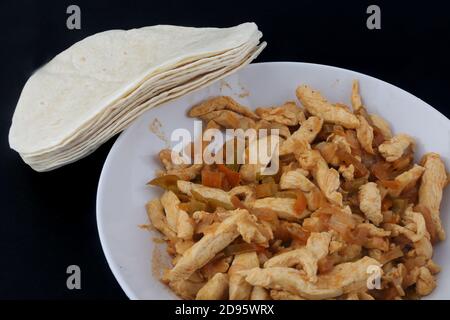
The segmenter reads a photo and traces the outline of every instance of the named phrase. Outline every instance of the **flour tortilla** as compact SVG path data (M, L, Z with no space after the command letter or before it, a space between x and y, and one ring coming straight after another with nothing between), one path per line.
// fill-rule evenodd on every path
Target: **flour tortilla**
M192 74L198 74L209 71L215 66L219 67L225 64L232 64L237 55L243 55L254 49L255 43L247 44L231 50L225 53L183 65L171 70L160 73L148 79L138 88L127 96L120 99L78 130L73 135L66 139L59 145L37 153L22 153L23 157L35 161L40 158L49 160L55 152L62 153L69 149L73 148L73 145L79 140L88 140L92 134L97 134L99 129L105 126L108 122L118 120L119 117L127 117L128 110L139 105L158 93L162 92L168 88L171 88L192 78Z
M171 26L155 26L129 30L115 30L103 32L84 39L58 55L29 79L23 90L14 114L9 136L10 146L22 154L37 154L58 146L74 134L87 123L103 112L115 102L131 93L149 77L187 63L216 55L240 46L255 38L259 39L261 35L254 23L246 23L232 28L191 28Z
M183 85L174 88L148 101L133 112L133 117L128 117L119 121L112 121L111 126L104 129L102 133L98 135L93 139L83 143L74 148L75 151L68 154L64 154L62 158L34 163L30 163L24 159L34 169L38 171L46 171L54 169L77 160L89 154L98 148L102 144L117 133L121 131L133 121L137 117L147 110L155 105L163 103L192 91L199 89L232 73L251 62L262 50L265 46L265 42L262 45L251 52L245 58L238 66L226 67L226 68L213 71Z

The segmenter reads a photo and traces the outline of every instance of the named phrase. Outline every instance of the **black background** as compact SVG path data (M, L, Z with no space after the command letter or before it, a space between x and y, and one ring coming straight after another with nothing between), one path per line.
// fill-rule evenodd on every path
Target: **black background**
M70 45L91 34L109 29L137 27L156 24L173 24L191 26L229 26L246 21L255 21L263 32L268 46L256 61L301 61L333 65L369 74L403 88L429 103L450 118L450 11L443 1L310 1L299 0L291 1L180 1L164 0L131 1L2 1L0 5L0 59L2 67L0 77L0 285L0 298L15 299L81 298L122 299L126 298L110 272L100 246L95 219L95 201L97 185L103 163L114 139L104 145L92 155L76 163L52 172L36 173L22 162L18 154L9 149L7 137L13 111L23 85L34 70ZM82 290L71 290L66 289L66 267L72 264L80 265L82 272ZM81 6L82 30L69 31L66 27L66 9L71 3ZM371 3L381 6L382 30L367 30L366 25L366 9Z

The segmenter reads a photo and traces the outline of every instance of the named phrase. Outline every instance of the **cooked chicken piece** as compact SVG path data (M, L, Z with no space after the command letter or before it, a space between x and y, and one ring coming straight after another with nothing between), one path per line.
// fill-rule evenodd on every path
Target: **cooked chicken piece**
M375 300L371 295L366 292L360 291L362 292L351 292L347 294L346 299L347 300Z
M397 291L399 296L405 296L405 292L403 288L403 283L406 276L408 272L404 264L400 263L399 264L391 269L383 276L383 280L384 280L392 284Z
M321 142L314 145L313 149L317 150L319 151L321 155L330 166L337 167L339 166L341 161L337 155L337 151L339 147L338 144L337 144L330 142Z
M278 267L292 267L298 265L300 265L306 273L308 281L317 282L317 273L319 260L327 256L331 239L331 235L325 231L321 233L311 233L310 237L308 238L306 246L301 248L279 254L268 260L264 265L265 268Z
M195 225L194 234L205 234L213 230L216 225L217 227L217 223L221 221L217 213L211 213L206 211L198 210L200 211L195 211L192 215L193 221L194 219Z
M361 97L359 91L359 84L358 80L354 80L352 84L351 103L354 111L357 111L363 106Z
M168 224L171 229L175 232L177 232L178 212L179 214L178 204L180 204L180 201L173 191L166 191L161 198L161 204L163 205L166 215Z
M220 273L227 273L230 267L233 258L231 255L230 257L226 257L217 259L214 259L201 268L199 271L204 278L210 280L215 274Z
M342 194L337 191L340 186L339 173L334 169L329 169L327 163L321 155L319 151L315 150L308 150L305 148L307 150L300 150L296 155L300 164L302 168L311 172L317 184L324 194L327 199L332 203L342 207Z
M357 292L351 292L349 293L348 293L345 299L346 300L360 300L358 295Z
M240 176L243 181L248 183L257 181L258 174L261 170L261 166L254 164L250 164L246 163L242 165L241 166L239 171L240 175Z
M412 242L416 242L420 240L426 236L428 236L428 233L424 218L422 214L418 212L414 212L412 208L412 204L406 208L404 215L405 227L406 228L407 228L414 231L415 232L414 236L408 237Z
M252 207L254 202L256 199L255 192L254 188L247 185L244 185L240 186L236 186L227 193L231 196L236 196L240 199L242 199L241 201L244 205L248 207Z
M280 156L292 153L296 150L297 143L300 141L305 141L311 144L315 138L322 128L323 121L320 117L311 116L301 124L300 128L296 131L280 145Z
M414 249L407 253L413 256L422 257L427 260L432 258L433 254L433 247L428 237L424 237L419 240L418 241L413 243L413 245Z
M209 129L219 129L220 131L221 127L218 123L213 120L209 120L211 121L208 121L206 126L205 131Z
M196 300L224 300L228 298L228 289L229 285L228 280L228 275L223 273L216 273L198 292L196 296Z
M357 138L360 143L362 148L367 152L371 154L375 154L374 153L372 146L373 140L374 138L373 129L367 121L363 116L358 115L357 117L359 121L360 125L359 126L356 130Z
M409 146L414 146L414 140L409 136L405 134L399 134L379 145L378 149L381 154L388 162L392 162L398 159L402 156Z
M169 175L174 175L178 177L179 179L189 181L194 179L200 174L203 167L203 164L194 164L188 167L171 169L166 172Z
M243 237L241 238L248 243L255 243L262 246L267 247L269 246L268 240L273 239L273 233L271 227L263 222L257 224L257 218L253 215L247 215L242 218L239 222L237 226L239 234Z
M406 171L399 175L394 179L398 186L394 188L388 188L388 193L393 197L398 197L406 187L412 184L415 184L420 178L425 170L425 168L415 164L410 170Z
M433 246L429 238L428 234L424 237L417 241L413 243L413 249L407 252L406 255L409 257L416 258L417 261L421 261L424 263L416 263L419 265L425 265L426 261L427 260L431 259L433 255Z
M166 170L170 170L179 169L185 168L189 166L189 163L186 163L185 159L179 154L175 152L174 152L170 149L164 149L159 152L159 157L161 162L164 166Z
M276 213L280 219L284 219L292 221L297 221L306 217L312 213L306 209L302 212L296 212L295 207L296 199L288 198L265 197L267 198L256 199L253 205L253 209L268 209Z
M321 94L317 91L312 90L309 86L304 85L298 87L296 92L297 97L308 112L323 119L326 123L334 123L350 129L355 129L359 126L359 122L356 116L349 111L344 108L337 107L328 102Z
M404 215L404 222L405 226L404 227L397 224L385 224L384 227L387 230L391 230L393 236L399 236L397 235L402 234L413 242L416 242L429 235L426 228L425 220L421 213L414 212L411 205L406 208Z
M338 252L346 246L345 242L335 240L331 240L329 246L329 254L331 255Z
M248 252L235 255L233 262L228 272L229 276L229 300L248 300L250 297L252 291L252 287L249 283L245 281L244 277L237 272L244 270L251 269L259 266L259 260L256 252Z
M274 300L307 300L297 295L291 293L287 291L279 290L270 290L270 297Z
M441 271L441 267L432 260L430 258L427 262L426 266L430 271L433 275L439 273Z
M278 107L264 108L257 108L255 111L258 116L263 120L276 122L285 125L289 126L293 126L298 125L301 120L305 118L302 109L297 106L295 102L289 101L282 105Z
M354 175L355 169L353 165L354 164L351 164L348 166L343 165L339 166L338 171L346 181L350 181L354 180Z
M327 139L328 142L333 142L333 143L338 145L338 147L345 151L349 153L352 153L351 145L345 137L341 135L332 133L332 134L329 135Z
M152 225L159 231L169 239L176 239L176 233L170 228L168 224L167 219L164 213L164 209L159 199L153 199L146 204L146 208L147 214Z
M207 100L191 108L188 114L191 117L200 117L213 111L228 110L232 111L255 120L258 120L259 118L255 113L248 108L241 105L234 100L228 96L218 96Z
M279 145L283 142L282 138L276 135L261 136L258 140L255 139L251 141L245 152L246 157L245 162L240 168L239 172L242 180L246 182L255 182L259 174L260 175L271 175L277 172L270 173L268 165L271 164L271 170L277 165L274 163L279 161Z
M393 135L392 134L390 127L386 120L379 116L375 114L370 114L369 116L373 126L379 130L383 136L385 140L391 139Z
M306 177L308 172L306 170L298 168L284 173L281 175L279 187L283 190L290 189L300 189L305 196L307 204L308 210L313 211L318 209L322 203L323 196L321 192L314 183L313 183Z
M428 235L428 234L424 237L423 237L419 240L413 243L413 250L411 250L407 252L407 256L411 257L415 257L424 261L427 260L431 259L433 255L433 246Z
M229 218L225 219L214 231L205 235L189 249L185 253L168 275L168 281L175 281L189 278L194 272L206 264L218 253L226 247L241 234L245 241L254 241L258 244L263 245L267 245L268 238L264 240L255 222L252 230L250 227L251 224L249 220L253 221L247 210L241 209L237 209L232 212Z
M333 254L333 258L334 264L337 264L347 262L351 262L361 258L363 256L362 253L362 247L361 245L344 243L344 247L337 253Z
M376 225L379 225L383 220L383 216L381 212L381 195L376 183L373 182L369 182L360 187L359 194L360 210L364 213L366 218Z
M403 280L403 287L406 288L411 286L415 284L417 281L420 272L419 269L421 268L416 266L407 272L407 273Z
M436 287L436 281L434 277L431 273L428 268L424 267L420 267L418 277L416 284L416 292L421 296L425 296L431 293Z
M171 191L166 191L161 198L161 203L165 210L168 224L171 229L176 232L178 237L182 239L188 240L192 238L194 231L194 225L193 221L190 217L187 212L179 208L178 206L180 202L177 196Z
M179 180L177 182L177 186L180 191L186 194L195 198L199 197L198 201L199 200L206 201L212 201L217 204L228 210L234 209L231 199L231 195L221 189L208 187L190 182Z
M422 157L421 163L425 169L424 173L423 173L419 190L419 204L424 206L430 210L432 222L437 232L437 236L441 241L445 240L446 235L441 223L440 214L440 208L443 192L443 188L445 187L447 180L447 175L444 164L439 155L435 153L428 153Z
M235 112L228 110L219 110L217 111L213 111L209 113L199 116L199 118L207 122L213 120L219 125L227 129L241 129L245 130L249 128L254 128L256 124L255 121L250 118L245 117Z
M360 300L375 300L375 298L366 292L364 291L360 292L358 294Z
M270 122L265 120L261 120L256 123L255 129L258 133L260 129L267 129L267 133L269 134L273 133L270 131L273 129L277 129L279 130L279 134L282 138L286 139L290 137L291 135L289 128L285 125L280 124L275 122Z
M316 188L317 188L307 177L308 172L306 170L298 168L298 169L291 170L283 173L280 179L279 187L283 190L288 189L299 189L304 192L309 192Z
M264 288L260 286L254 286L251 293L250 300L271 300L271 298L268 291Z
M391 233L389 230L385 230L382 228L377 227L374 225L370 223L362 223L357 226L357 229L363 229L367 230L368 236L373 237L387 237L391 235Z
M177 254L181 255L189 249L194 243L192 240L187 240L179 239L175 244L175 249Z
M198 292L206 283L199 277L194 274L190 279L184 280L174 281L169 283L169 287L179 296L183 299L191 300L195 299Z
M316 283L309 282L301 271L292 268L280 267L267 268L263 269L257 268L242 272L250 284L277 290L283 290L308 299L324 299L336 297L349 292L357 290L366 290L367 280L371 274L369 272L369 267L374 266L379 267L382 265L376 260L366 256L357 261L345 263L336 266L329 272L323 275L319 275Z

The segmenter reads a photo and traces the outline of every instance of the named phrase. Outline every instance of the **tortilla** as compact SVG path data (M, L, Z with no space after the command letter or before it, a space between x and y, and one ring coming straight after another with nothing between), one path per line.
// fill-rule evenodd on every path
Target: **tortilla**
M261 34L254 23L245 23L231 28L193 28L170 26L155 26L129 30L113 30L96 34L81 41L59 54L30 78L23 89L14 114L9 136L10 147L20 153L23 160L38 170L47 170L63 165L65 161L73 162L96 148L116 133L121 131L138 116L148 109L212 82L248 63L257 56L264 46L258 47Z

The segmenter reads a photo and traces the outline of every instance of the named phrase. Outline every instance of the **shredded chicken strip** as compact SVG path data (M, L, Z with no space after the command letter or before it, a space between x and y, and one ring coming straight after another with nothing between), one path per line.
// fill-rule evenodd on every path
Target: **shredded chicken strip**
M296 199L288 198L265 197L267 198L256 199L253 205L253 209L268 209L276 213L280 219L284 219L292 221L297 221L306 217L312 213L306 209L302 212L296 212L295 207Z
M248 211L244 209L237 209L232 212L229 218L225 219L217 228L214 232L209 233L204 236L190 248L186 251L182 257L169 273L168 278L169 281L174 281L186 279L196 271L210 261L215 255L226 247L240 235L240 232L247 230L240 227L241 223L247 222L250 218ZM261 245L267 245L267 239L263 241L261 234L258 234L257 226L253 226L255 230L248 230L249 234L243 234L243 239L249 241L256 238Z
M406 208L404 215L405 225L406 226L401 226L397 224L385 224L384 229L392 231L392 235L395 236L401 234L405 236L413 242L416 242L421 240L428 235L426 227L425 221L421 213L414 212L411 205Z
M376 127L381 133L386 140L391 139L393 135L391 131L390 126L387 121L378 115L374 114L370 114L369 117L372 123L373 127Z
M256 252L248 252L235 255L233 262L229 270L229 300L249 300L252 290L252 286L248 283L247 283L242 275L238 273L240 271L254 268L259 266L259 260Z
M393 180L398 183L398 187L397 187L393 189L388 188L388 193L392 196L397 198L408 185L415 184L420 178L425 170L425 168L415 164L410 170L406 171L399 175Z
M307 300L297 295L291 293L287 291L279 290L270 290L270 297L274 300Z
M189 280L184 280L174 281L170 283L169 282L169 287L179 296L184 299L186 299L190 300L195 299L198 292L204 285L205 283L201 281L195 281L188 279Z
M349 111L342 108L337 107L331 104L317 91L312 90L309 86L304 85L298 87L296 91L297 97L308 112L323 119L326 123L334 123L350 129L355 129L359 127L359 122L356 116Z
M359 91L359 84L358 80L354 80L352 84L351 103L354 111L357 111L363 106L361 97Z
M150 221L154 227L169 239L176 239L176 234L168 225L166 217L164 213L164 209L159 199L153 199L146 204L146 210Z
M248 108L241 105L229 96L219 96L207 100L191 108L188 114L191 117L200 117L213 111L228 110L238 113L242 115L250 118L254 120L258 120L259 118L255 113Z
M298 159L303 169L310 170L317 183L317 184L324 194L327 199L332 203L342 207L342 194L337 191L340 185L339 174L335 169L330 169L327 163L321 155L319 151L315 150L309 150L300 154Z
M429 209L431 214L432 222L434 224L438 237L442 241L446 239L446 235L441 222L439 211L443 193L443 190L446 185L447 179L447 175L444 164L439 155L435 153L427 153L422 159L421 163L425 169L424 173L423 173L419 190L419 203Z
M383 220L383 216L381 212L381 195L376 183L372 182L369 182L360 187L359 195L360 207L361 211L365 214L366 218L376 225L379 225Z
M405 134L399 134L385 142L380 145L378 149L381 154L388 162L392 162L399 159L402 156L409 146L414 146L414 140L409 136Z
M283 106L268 108L256 108L255 113L262 119L268 121L272 121L281 124L289 126L294 126L298 124L304 117L302 109L297 106L295 102L289 101L282 105Z
M196 300L224 300L228 298L228 287L229 289L228 275L224 273L216 273L198 292L196 296Z
M294 189L298 189L302 191L305 196L307 204L308 210L313 211L317 210L321 204L321 200L322 196L321 192L313 182L312 182L306 177L304 169L296 169L294 170L288 171L282 174L279 185L281 190Z
M367 152L371 154L375 154L374 153L372 146L373 140L374 138L373 129L364 117L359 115L357 117L360 123L359 127L357 128L356 129L357 138L361 145L363 149Z
M312 116L305 120L302 124L298 130L296 131L280 145L280 156L282 156L290 153L294 153L296 146L299 141L305 141L311 144L321 129L323 124L323 120L318 117Z
M197 196L206 201L211 200L215 201L225 208L229 210L234 208L234 205L232 203L230 194L225 191L221 190L222 189L208 187L190 182L180 180L176 182L180 191L190 196Z
M214 120L217 124L225 128L230 129L243 129L245 130L249 128L253 128L256 126L256 122L252 119L241 115L233 111L227 110L219 110L217 111L213 111L198 117L207 122Z
M279 254L266 261L264 265L265 268L278 267L291 267L297 265L301 265L303 269L306 273L309 281L313 282L317 282L317 272L319 260L327 256L331 239L331 235L325 231L321 233L312 233L308 239L305 247Z
M263 287L259 286L254 286L251 293L250 300L271 300L271 298L268 291Z
M161 203L165 210L168 223L169 227L175 232L179 238L186 240L192 239L194 228L193 221L185 211L180 209L178 206L180 203L180 201L176 195L171 191L166 191L161 198Z
M282 267L264 268L265 269L256 268L246 271L242 271L249 283L253 285L257 285L272 289L286 291L308 299L324 299L336 297L349 292L357 290L362 290L367 288L367 280L371 274L370 267L379 267L382 265L376 260L366 256L359 260L354 262L343 263L334 267L331 271L323 275L319 275L316 284L307 280L301 271L291 268Z

